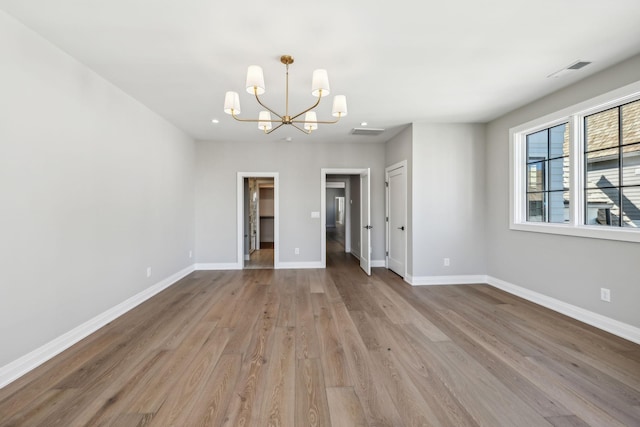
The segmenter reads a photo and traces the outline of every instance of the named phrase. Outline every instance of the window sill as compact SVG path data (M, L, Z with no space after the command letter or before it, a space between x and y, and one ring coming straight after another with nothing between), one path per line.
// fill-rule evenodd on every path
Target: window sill
M600 239L631 242L640 242L640 229L619 228L591 226L576 226L565 224L556 224L542 223L538 224L532 223L512 223L509 228L512 230L543 233L596 239Z

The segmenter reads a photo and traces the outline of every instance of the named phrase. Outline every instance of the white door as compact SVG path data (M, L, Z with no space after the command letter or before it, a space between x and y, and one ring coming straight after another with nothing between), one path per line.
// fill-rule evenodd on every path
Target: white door
M387 262L388 268L404 278L405 274L406 244L407 227L406 222L406 180L405 167L402 166L387 172L388 193L387 194L387 214L388 218L387 223L388 249Z
M371 250L370 243L371 235L370 208L370 188L369 169L365 172L361 173L360 177L361 185L361 248L360 267L369 275L371 275Z

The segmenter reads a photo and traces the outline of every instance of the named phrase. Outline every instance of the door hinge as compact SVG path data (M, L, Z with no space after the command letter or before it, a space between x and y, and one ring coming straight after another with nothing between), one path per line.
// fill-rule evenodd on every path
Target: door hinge
M387 215L386 220L387 223L389 221L389 217Z
M387 182L385 182L385 186L388 187L389 185L389 183Z
M386 252L386 256L388 257L389 256L389 252L387 250Z

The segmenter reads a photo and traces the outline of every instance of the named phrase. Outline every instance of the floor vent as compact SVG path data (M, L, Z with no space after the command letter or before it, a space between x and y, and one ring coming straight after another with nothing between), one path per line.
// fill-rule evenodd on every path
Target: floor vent
M384 132L385 130L386 129L378 128L354 128L351 130L351 134L356 135L368 135L373 136L378 135Z

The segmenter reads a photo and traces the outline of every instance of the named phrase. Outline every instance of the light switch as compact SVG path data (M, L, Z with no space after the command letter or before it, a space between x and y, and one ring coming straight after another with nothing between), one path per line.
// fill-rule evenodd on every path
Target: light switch
M320 212L318 211L312 211L311 214L311 218L320 218Z

